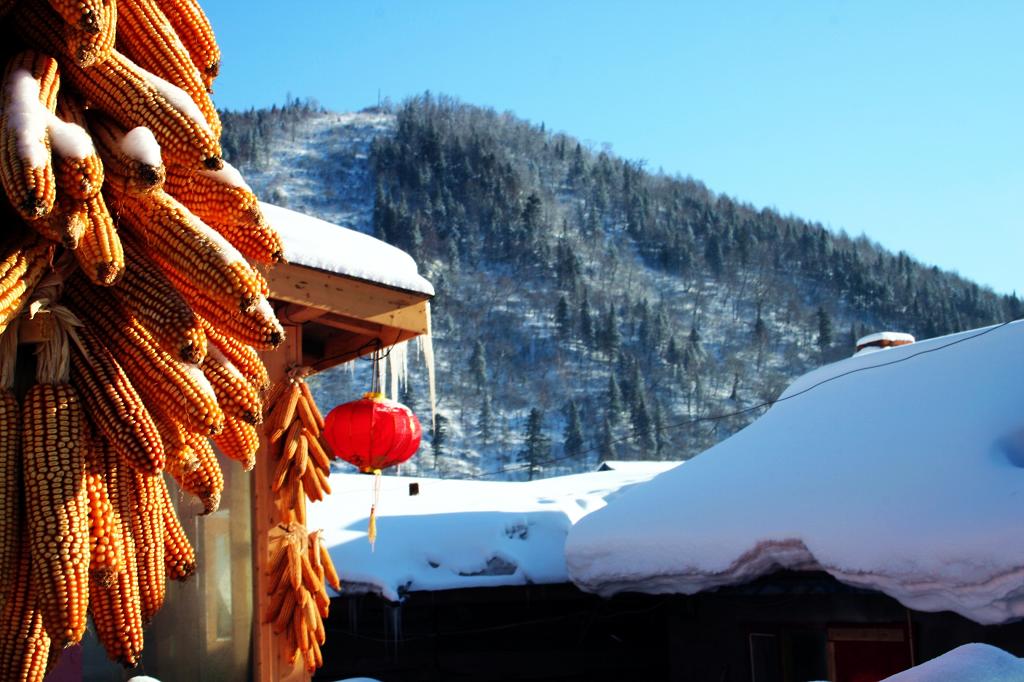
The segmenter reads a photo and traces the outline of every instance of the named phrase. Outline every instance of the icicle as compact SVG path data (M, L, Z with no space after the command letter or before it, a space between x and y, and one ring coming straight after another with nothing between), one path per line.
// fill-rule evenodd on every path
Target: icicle
M399 399L400 388L408 384L408 341L403 341L391 347L388 357L388 365L391 385L390 390L391 399L397 402Z
M427 328L426 333L418 337L417 340L422 356L427 367L432 429L436 427L436 393L435 370L434 355L432 341L430 306L428 301L426 304L426 320Z

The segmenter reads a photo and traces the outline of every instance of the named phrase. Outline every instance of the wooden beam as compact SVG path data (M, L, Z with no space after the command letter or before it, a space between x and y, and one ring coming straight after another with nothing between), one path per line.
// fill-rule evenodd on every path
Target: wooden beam
M21 318L18 327L18 342L21 344L36 344L45 342L51 339L54 333L54 321L49 311L43 310L36 313L34 317L30 318L24 315Z
M324 309L310 307L293 303L286 305L277 312L278 317L282 324L290 324L288 323L300 324L317 318L327 313Z
M429 295L398 289L291 264L278 265L270 271L267 278L272 298L309 307L323 309L336 314L423 334L428 331L427 310Z
M367 322L358 319L332 313L323 312L324 314L316 319L317 323L333 328L360 334L366 334L378 337L383 340L385 336L383 332L387 328L379 324ZM386 336L394 336L393 332L392 334Z
M254 668L253 679L259 682L308 682L310 678L300 656L292 666L287 664L282 653L285 635L274 635L271 624L262 624L263 613L269 599L266 569L268 550L268 533L278 522L281 516L271 483L276 462L262 432L260 437L261 445L252 476L253 624L255 631L253 658ZM290 367L301 362L302 325L285 324L285 339L277 349L261 354L273 383L284 380ZM305 498L300 496L300 504L305 504Z
M326 342L322 358L317 362L308 363L316 372L368 355L377 350L378 345L375 340L381 340L380 347L385 348L394 344L414 338L420 334L404 330L385 328L382 333L384 338L373 335L364 334L352 336L340 336L333 337Z

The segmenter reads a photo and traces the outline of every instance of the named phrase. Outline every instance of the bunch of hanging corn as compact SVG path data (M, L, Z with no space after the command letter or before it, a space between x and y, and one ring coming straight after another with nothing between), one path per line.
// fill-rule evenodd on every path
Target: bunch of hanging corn
M268 395L264 430L268 445L277 461L271 483L280 523L268 536L268 596L272 597L263 615L264 624L273 624L274 633L284 635L284 656L291 664L299 656L310 674L322 665L321 645L325 642L322 620L328 616L329 602L324 579L336 591L341 591L338 576L318 531L306 534L306 499L318 501L329 493L330 459L322 437L324 421L305 379L309 369L299 367L293 369L285 380L273 388Z
M295 368L289 377L270 392L267 402L267 411L264 428L268 444L277 461L272 478L272 487L282 523L296 522L306 524L305 499L319 501L329 494L330 459L322 437L324 421L304 377L304 368Z
M221 159L220 122L209 93L221 59L210 26L193 0L0 0L0 319L0 524L0 679L40 680L63 646L80 641L89 617L109 657L131 667L143 648L143 627L164 603L166 579L186 579L196 567L196 557L173 505L168 480L198 499L207 514L218 507L224 480L213 446L248 470L254 463L268 374L257 353L279 345L284 333L267 300L267 285L257 267L269 267L284 257L280 239L263 219L256 197L238 173ZM56 328L37 354L18 352L18 322L28 315L49 315Z
M267 571L268 580L266 593L269 599L261 622L272 625L275 634L282 635L285 642L285 659L292 665L300 655L307 672L311 674L323 664L321 648L325 640L323 620L328 615L329 599L325 587L326 582L336 591L340 590L339 580L322 539L320 531L308 533L302 525L294 522L280 525L271 530L268 542L269 559Z

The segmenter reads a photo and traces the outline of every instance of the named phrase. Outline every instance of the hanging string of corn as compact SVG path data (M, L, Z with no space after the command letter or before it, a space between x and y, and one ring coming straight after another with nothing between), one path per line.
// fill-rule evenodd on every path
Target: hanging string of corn
M284 635L284 658L291 664L300 658L310 675L322 665L321 647L324 642L323 620L329 613L329 599L324 582L340 592L340 582L319 531L308 532L306 528L306 500L319 501L329 493L330 459L322 435L324 421L305 379L312 371L305 367L294 367L284 380L272 388L268 397L263 426L269 448L276 461L271 483L280 524L270 531L268 539L267 594L270 599L263 613L263 624L273 624L274 633Z
M134 667L144 648L143 628L165 602L167 578L184 580L195 570L196 556L172 504L168 483L197 500L206 514L217 508L225 481L213 445L248 471L255 461L267 374L257 352L280 344L284 332L267 302L266 282L256 267L270 267L284 258L280 238L264 219L253 191L221 159L219 118L209 94L221 57L208 21L194 0L23 0L0 3L0 27L9 38L0 51L0 414L0 679L41 680L64 646L80 641L89 616L110 659ZM34 358L35 379L18 364L19 321L29 316L50 320ZM322 644L322 623L308 632ZM324 601L310 590L314 605Z

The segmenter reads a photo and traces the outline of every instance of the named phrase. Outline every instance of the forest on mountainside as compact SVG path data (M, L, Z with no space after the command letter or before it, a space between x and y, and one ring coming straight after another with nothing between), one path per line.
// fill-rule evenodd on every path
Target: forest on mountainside
M926 338L1021 317L1021 301L1014 295L1001 295L867 240L829 231L818 223L743 204L690 178L649 172L643 162L628 160L507 114L427 94L367 115L388 115L386 130L358 128L359 116L343 120L311 103L294 101L271 110L223 113L225 154L250 177L261 196L331 219L330 208L317 201L316 192L338 193L331 183L349 183L346 202L365 202L366 230L412 254L438 291L433 307L439 383L439 416L416 466L423 473L528 477L586 469L603 459L687 459L748 424L796 377L814 366L850 355L857 336L887 328ZM354 397L362 377L342 371L321 380L317 391L328 406ZM429 425L424 373L415 369L403 394ZM305 160L296 168L280 168L285 149ZM356 130L366 144L352 144Z

